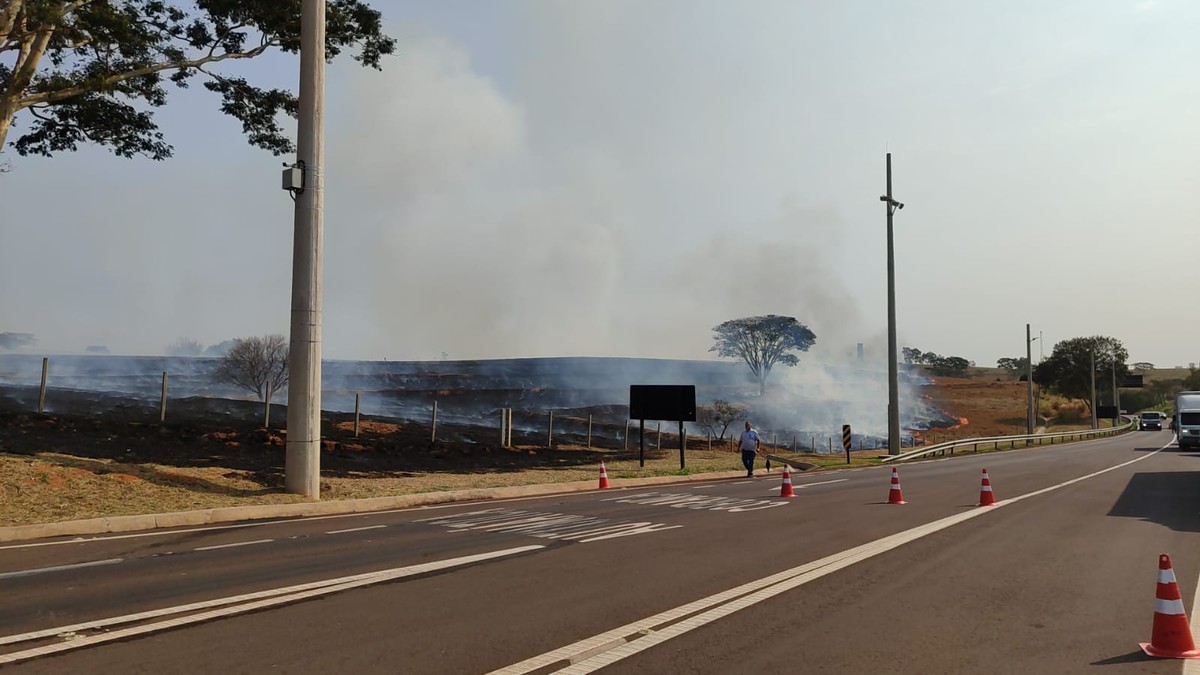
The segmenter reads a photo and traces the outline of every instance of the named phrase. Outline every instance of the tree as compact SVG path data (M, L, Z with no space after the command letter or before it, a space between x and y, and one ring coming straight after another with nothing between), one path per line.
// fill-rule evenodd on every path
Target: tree
M725 321L714 328L714 346L708 351L716 351L720 357L740 358L744 361L759 382L760 394L765 393L765 382L772 368L777 364L794 367L800 360L792 351L807 351L815 342L815 334L793 317L773 315L766 315Z
M235 340L234 346L221 359L213 376L216 381L229 383L256 393L260 400L264 400L267 392L279 391L288 382L288 342L284 336L276 334L260 337L253 337Z
M710 429L718 440L723 440L729 425L739 419L745 418L748 414L748 409L744 406L736 404L720 399L715 399L711 406L701 406L698 412L698 421L704 426Z
M1179 379L1168 379L1164 380L1156 380L1148 383L1150 390L1156 396L1157 404L1161 406L1174 396L1176 392L1183 390L1183 380Z
M256 58L273 50L296 54L300 47L300 0L198 0L188 9L163 0L1 0L0 5L0 55L15 55L13 63L0 63L0 152L4 149L16 115L26 111L33 122L12 145L21 156L73 151L82 143L98 144L123 157L142 155L161 161L173 153L154 121L153 110L167 103L166 81L184 89L196 75L205 79L203 87L222 97L221 111L239 120L251 144L279 155L293 151L293 144L277 123L279 114L297 115L297 98L287 90L257 88L242 78L217 70L218 64ZM327 0L326 55L330 61L348 47L357 47L356 62L378 69L382 57L395 51L395 40L382 34L382 15L360 0Z
M929 362L930 371L933 375L947 377L965 377L968 373L968 369L971 365L969 361L963 357L953 356L945 357L938 356Z
M903 361L907 364L920 364L923 360L923 353L920 349L909 347L903 347L902 350Z
M1142 372L1146 372L1154 370L1154 364L1147 362L1138 362L1131 364L1134 371Z
M193 339L181 337L175 342L167 348L167 356L179 356L190 357L199 356L203 350L203 345L199 342Z
M1191 366L1189 375L1185 378L1183 380L1181 384L1181 390L1186 390L1191 391L1196 390L1200 390L1200 370Z
M1010 358L1007 357L998 359L996 366L1011 373L1022 374L1027 373L1028 363L1027 357L1020 357Z
M1125 362L1128 357L1127 351L1119 340L1104 336L1074 338L1057 343L1049 356L1034 368L1034 381L1067 398L1080 399L1090 408L1091 386L1091 353L1095 351L1095 378L1098 396L1106 392L1111 396L1112 388L1112 372L1115 363L1118 382L1129 372Z

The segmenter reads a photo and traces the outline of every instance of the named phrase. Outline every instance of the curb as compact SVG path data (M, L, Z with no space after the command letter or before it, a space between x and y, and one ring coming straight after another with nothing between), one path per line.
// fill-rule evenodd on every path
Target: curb
M594 481L584 481L473 489L358 499L273 505L259 505L217 508L165 513L106 517L50 523L0 527L0 543L55 537L114 533L251 520L363 513L450 503L572 493L598 490ZM740 470L681 476L662 476L626 479L611 479L611 489L746 477Z

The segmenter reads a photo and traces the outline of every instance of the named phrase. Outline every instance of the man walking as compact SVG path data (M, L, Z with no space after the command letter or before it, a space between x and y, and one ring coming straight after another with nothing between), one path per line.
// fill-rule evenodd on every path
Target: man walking
M747 477L752 477L754 462L759 448L760 440L758 432L752 428L751 422L747 420L745 423L745 430L741 433L740 444L742 462L747 471Z

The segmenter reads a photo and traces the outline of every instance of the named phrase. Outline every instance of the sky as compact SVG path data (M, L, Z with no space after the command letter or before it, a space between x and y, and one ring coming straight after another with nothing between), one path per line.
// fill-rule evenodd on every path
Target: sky
M860 341L875 356L887 352L885 155L892 154L894 196L906 205L894 218L899 343L984 364L1025 354L1025 323L1032 325L1034 358L1073 336L1110 335L1123 341L1132 359L1167 367L1200 361L1200 315L1182 310L1175 288L1192 288L1196 234L1189 200L1200 176L1200 82L1193 71L1200 60L1200 4L1184 0L962 2L954 0L735 3L698 0L495 0L373 0L400 45L377 72L341 58L327 70L323 355L333 359L462 359L576 355L711 359L712 327L729 318L771 313L794 316L817 334L814 356L851 354ZM96 344L122 354L160 354L181 337L211 345L235 337L288 332L293 204L278 185L283 159L247 145L237 122L219 113L216 97L198 87L176 92L156 116L176 154L169 161L126 160L94 148L45 160L6 153L14 169L0 178L0 331L34 333L33 353L74 353ZM296 87L298 60L273 55L224 69L265 86Z

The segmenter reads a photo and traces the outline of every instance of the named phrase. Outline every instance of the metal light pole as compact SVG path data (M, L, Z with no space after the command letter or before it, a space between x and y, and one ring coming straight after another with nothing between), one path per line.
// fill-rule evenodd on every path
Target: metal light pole
M889 383L888 426L888 455L900 455L901 438L900 433L900 417L898 403L898 365L896 323L895 293L893 217L896 210L903 208L904 204L892 199L891 153L886 154L886 194L879 199L885 203L887 211L887 258L888 290L888 371Z
M1031 356L1031 347L1032 341L1038 338L1031 338L1031 333L1030 324L1026 323L1026 329L1027 351L1027 434L1032 435L1035 431L1035 405L1033 393L1033 381L1032 376L1033 372Z
M321 334L324 152L323 125L324 108L326 0L303 0L301 12L301 62L299 92L297 163L303 174L303 188L297 191L295 202L292 292L289 356L289 391L287 413L287 439L285 465L285 484L287 492L319 498L321 419Z
M1096 371L1095 364L1095 350L1090 351L1091 357L1091 427L1093 430L1098 428L1098 424L1096 406L1097 402L1095 376Z

